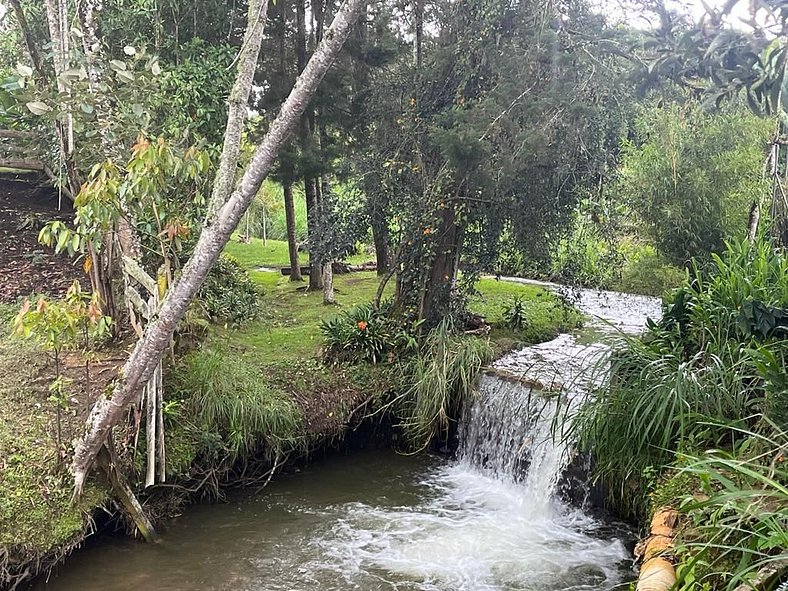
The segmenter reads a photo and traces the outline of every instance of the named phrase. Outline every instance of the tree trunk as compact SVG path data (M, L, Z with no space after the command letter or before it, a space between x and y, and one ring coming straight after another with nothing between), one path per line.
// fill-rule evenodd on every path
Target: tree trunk
M448 311L454 285L458 275L459 255L463 238L463 231L457 223L454 207L446 207L441 212L440 217L441 221L435 245L435 254L429 263L419 313L419 319L423 319L428 328L437 325L445 316Z
M12 8L24 40L25 46L31 59L36 77L42 87L47 86L47 82L43 62L39 52L25 15L19 0L10 0L10 5Z
M321 267L314 254L314 246L317 218L317 200L315 180L307 173L304 177L304 182L307 216L307 236L310 268L309 281L309 290L322 290L322 280ZM296 0L296 54L298 71L301 72L306 61L306 13L304 0ZM299 136L303 162L305 154L311 150L311 144L310 140L312 132L309 114L305 110L300 123Z
M377 270L377 275L382 276L387 275L390 269L392 256L390 245L390 234L386 217L386 212L377 204L373 204L370 217L376 258Z
M299 260L296 237L296 224L294 208L294 200L292 184L289 182L284 182L283 187L286 221L286 226L289 256L291 272L290 277L290 281L303 281Z
M322 266L323 296L323 305L332 305L336 303L334 290L332 262L324 262Z
M760 204L758 199L754 199L749 212L747 232L748 240L751 245L756 240L759 225L760 215Z
M321 263L317 256L315 244L317 233L317 225L319 222L319 205L317 197L317 186L314 178L305 178L304 183L305 189L307 216L309 259L310 266L309 285L309 290L320 291L323 286L322 282Z
M153 374L170 342L174 329L237 226L243 214L252 202L262 183L271 170L280 149L292 134L320 82L342 47L365 4L364 0L347 0L337 14L322 43L310 60L255 153L237 188L201 233L193 253L184 268L181 276L165 296L156 318L146 326L143 337L136 345L119 376L111 396L100 396L88 417L85 435L76 446L72 469L76 496L81 494L89 469L111 430L124 416L124 412Z
M56 6L52 0L46 0L45 3L48 27L52 44L52 58L56 80L56 86L59 93L66 90L63 84L56 78L68 68L67 41L67 33L62 29L60 5ZM74 160L73 132L71 115L69 115L66 122L56 122L55 127L60 149L66 168L70 191L74 197L79 193L81 182ZM46 75L42 70L40 77L45 79Z
M335 299L333 277L333 261L331 256L322 256L322 271L321 275L323 294L323 301L324 305L332 305L336 303ZM327 174L323 174L316 185L319 189L318 196L319 213L321 217L320 223L321 227L325 222L325 208L330 197L330 182ZM321 140L321 154L323 144ZM321 133L324 128L321 127Z
M268 0L251 0L248 10L248 23L238 60L238 75L228 99L228 122L226 128L221 158L208 208L206 219L210 220L231 194L238 162L241 138L246 118L249 98L260 50L267 16Z
M417 73L421 70L423 61L423 54L422 50L423 44L424 12L424 0L414 0L413 8L414 18L414 28L413 51L414 64L417 71Z

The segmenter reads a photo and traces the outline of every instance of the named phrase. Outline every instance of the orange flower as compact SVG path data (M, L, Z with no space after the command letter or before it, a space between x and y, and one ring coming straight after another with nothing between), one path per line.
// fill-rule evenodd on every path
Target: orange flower
M362 320L357 323L358 328L362 331L366 330L366 329L368 325L366 321Z
M426 236L430 235L432 233L432 229L428 227L424 229L423 234Z

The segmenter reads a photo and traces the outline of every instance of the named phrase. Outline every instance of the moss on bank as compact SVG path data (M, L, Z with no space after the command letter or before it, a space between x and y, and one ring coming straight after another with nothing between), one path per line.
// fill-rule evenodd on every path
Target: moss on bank
M0 306L0 318L3 328L0 340L0 586L10 586L25 576L23 566L30 560L33 564L57 558L83 539L83 532L89 527L92 511L108 500L105 492L95 484L90 485L77 505L71 504L72 480L64 460L59 457L55 433L55 410L49 399L48 385L52 378L50 363L45 353L30 343L10 338L7 330L8 320L16 311L13 306ZM70 434L83 419L77 417L78 399L71 400L72 410L64 415L64 434Z
M303 283L294 283L277 272L257 271L260 267L283 266L284 243L269 242L268 252L257 241L247 244L233 243L228 249L250 273L251 278L262 290L263 317L239 328L212 326L199 346L179 359L168 375L166 416L169 484L195 484L210 471L215 491L223 478L240 482L266 475L263 470L271 458L300 455L329 440L342 437L348 424L382 401L385 394L400 384L401 375L394 363L377 366L327 366L319 361L321 343L320 320L349 307L372 300L379 282L375 272L359 272L335 277L337 306L322 306L322 294L305 292ZM12 340L3 328L0 349L0 552L6 551L17 575L32 565L30 575L45 570L83 540L90 528L90 512L110 499L101 487L93 483L77 507L70 504L71 479L54 446L54 407L47 401L51 370L45 354L28 343ZM518 295L525 301L529 325L518 333L498 326L491 335L498 351L550 338L579 324L580 316L542 288L483 279L470 307L494 324L501 324L504 310ZM88 405L84 393L75 397L68 418L68 441L81 428ZM0 321L5 328L17 307L4 305ZM10 585L13 580L0 564L0 587ZM136 454L136 461L126 460L141 473L142 454ZM80 375L74 372L74 388L79 391ZM115 352L115 368L126 352ZM153 489L149 501L166 493ZM140 435L139 449L144 449L144 433Z

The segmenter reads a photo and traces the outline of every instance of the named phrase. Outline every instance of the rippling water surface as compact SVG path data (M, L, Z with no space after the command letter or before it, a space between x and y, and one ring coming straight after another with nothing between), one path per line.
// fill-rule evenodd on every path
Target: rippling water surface
M37 591L116 590L183 591L202 590L285 591L395 590L402 591L557 591L610 589L632 578L630 554L625 544L632 534L620 524L605 523L559 500L555 489L572 453L566 442L554 438L550 426L557 415L571 409L584 396L583 370L606 354L606 346L564 334L556 340L514 353L499 361L498 367L547 383L569 384L567 396L546 399L520 385L488 376L481 379L478 398L466 414L461 430L461 446L456 459L400 456L388 451L363 452L321 461L298 473L283 475L258 494L237 495L227 504L189 508L156 546L106 538L73 556L49 583L40 585ZM597 319L592 322L598 330L637 332L648 315L659 315L656 300L596 292L580 292L579 306Z

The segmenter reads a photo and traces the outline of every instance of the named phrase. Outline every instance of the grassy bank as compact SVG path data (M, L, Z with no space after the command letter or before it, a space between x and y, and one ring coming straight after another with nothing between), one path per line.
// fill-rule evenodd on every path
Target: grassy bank
M100 485L91 482L79 504L71 505L72 479L65 469L66 461L59 453L57 447L55 407L50 400L49 385L53 377L50 361L45 353L32 344L9 338L8 322L16 311L14 306L0 304L0 319L2 323L2 337L0 341L0 586L12 586L18 578L24 578L23 565L35 570L40 562L44 565L57 560L82 541L85 531L90 525L92 511L107 500L107 495ZM82 403L82 394L76 387L62 418L64 438L68 440L85 418L79 409ZM73 371L67 371L67 375L76 378Z
M238 327L214 324L168 371L165 416L170 483L191 487L200 482L204 493L213 497L225 483L261 482L274 462L281 464L343 434L349 422L363 416L376 399L401 386L397 365L330 366L321 363L321 320L373 299L379 280L374 272L360 272L335 276L337 306L323 306L321 293L311 293L278 272L257 270L287 265L287 250L284 242L254 240L246 245L233 240L226 252L238 260L261 291L262 315ZM0 341L0 501L0 555L8 556L0 571L0 584L5 585L32 564L31 574L46 568L82 541L90 526L90 512L110 499L101 484L94 484L78 506L70 505L71 483L66 460L56 453L54 406L48 399L52 372L51 360L35 346L11 336L7 327L18 306L3 306L1 310L3 331ZM473 311L486 317L495 327L490 335L500 351L521 343L540 341L577 326L580 316L542 288L483 279L471 304ZM68 442L80 431L91 399L84 391L80 358L74 357L70 376L73 392L64 424L64 440ZM520 297L528 322L517 332L504 327L503 311ZM120 350L100 355L106 359L92 362L107 382L126 354ZM126 461L140 476L145 442L143 428L134 462L131 448L126 449ZM154 504L173 490L154 488L141 498ZM101 387L94 383L91 393L94 398Z
M784 464L788 432L788 340L788 258L767 241L732 243L709 267L698 270L667 298L663 319L651 326L642 338L628 338L612 356L609 370L612 378L574 419L580 447L593 455L595 478L609 490L611 506L645 526L655 511L670 507L677 510L681 521L671 555L676 559L679 591L760 589L772 591L788 580L788 472Z

